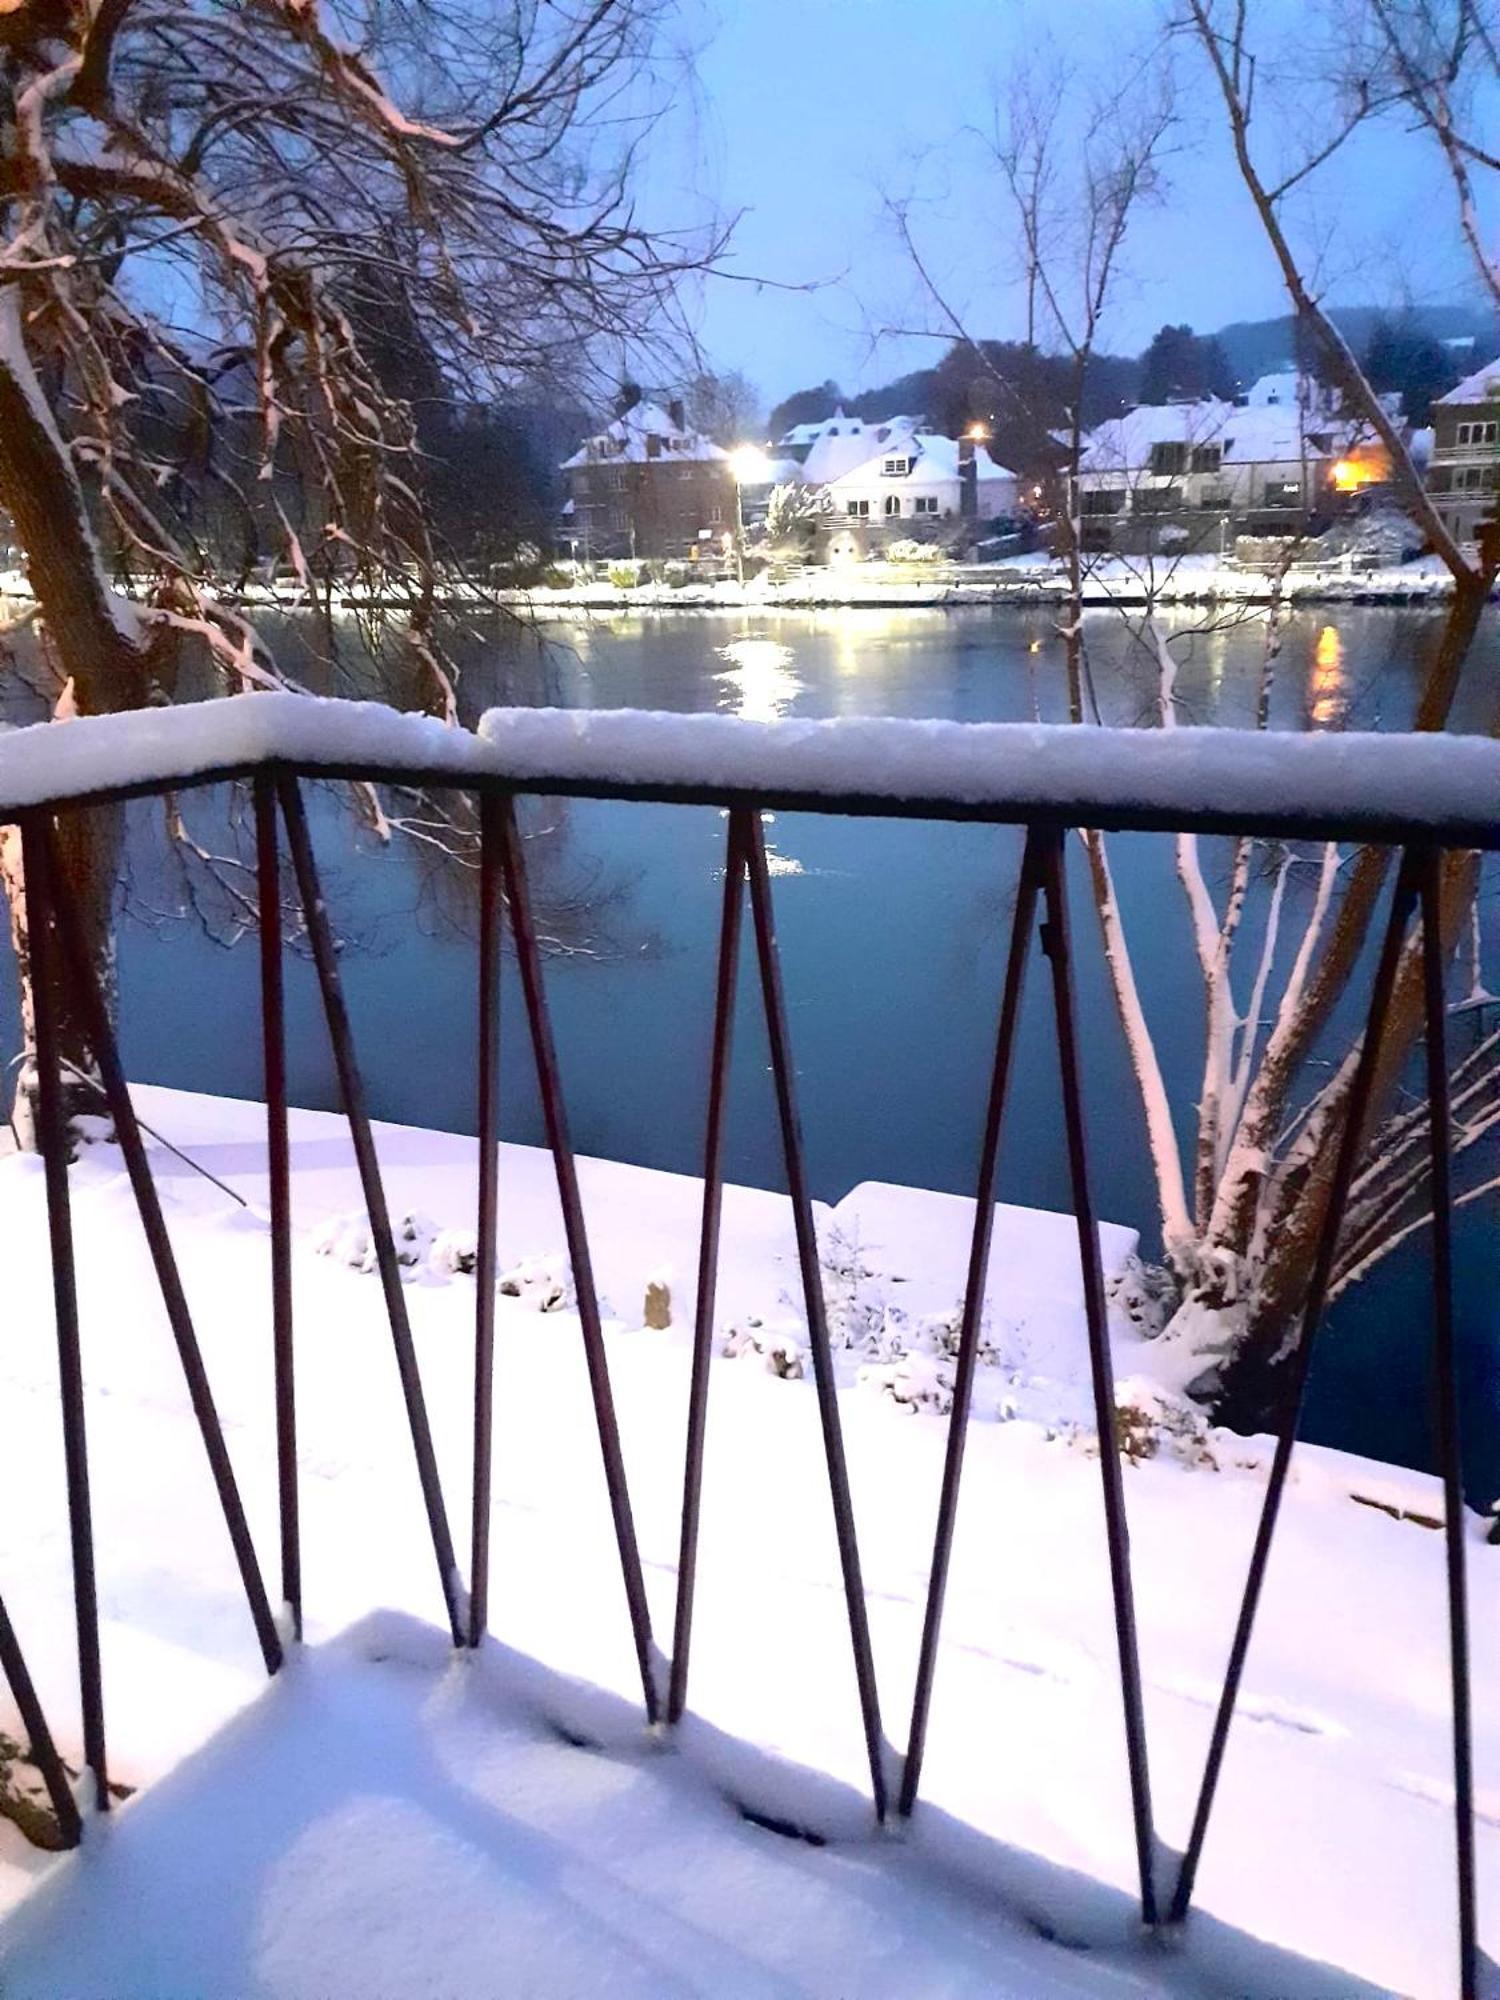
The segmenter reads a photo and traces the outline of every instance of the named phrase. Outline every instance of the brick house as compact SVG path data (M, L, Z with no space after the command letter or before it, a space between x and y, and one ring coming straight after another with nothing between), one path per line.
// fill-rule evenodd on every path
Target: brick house
M1495 513L1497 469L1500 465L1500 362L1499 358L1469 376L1432 405L1434 437L1425 480L1440 519L1459 541L1473 542L1478 521Z
M682 404L639 399L623 409L603 431L589 438L562 466L570 492L563 528L577 555L586 559L621 557L660 559L697 555L720 557L736 528L736 488L727 452L685 424Z

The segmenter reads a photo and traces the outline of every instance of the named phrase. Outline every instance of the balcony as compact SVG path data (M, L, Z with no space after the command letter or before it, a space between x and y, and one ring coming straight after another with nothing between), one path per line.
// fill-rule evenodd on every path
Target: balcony
M1109 1110L1083 1101L1066 832L1080 825L1380 842L1404 856L1368 1006L1367 1050L1377 1051L1402 941L1437 958L1423 921L1440 852L1495 845L1500 745L1455 739L1297 738L876 722L829 725L506 711L473 737L372 707L261 697L18 733L0 741L0 797L23 831L36 990L41 1163L9 1162L14 1438L31 1514L0 1514L0 1658L60 1840L76 1847L0 1927L0 1984L10 1993L761 1992L1355 1992L1475 1990L1500 1859L1483 1779L1496 1725L1469 1712L1468 1586L1482 1648L1500 1609L1479 1524L1463 1507L1455 1424L1434 1481L1295 1446L1297 1415L1211 1472L1125 1462L1114 1371L1133 1345L1107 1326L1105 1290L1131 1239L1094 1215L1088 1165ZM864 1186L830 1212L811 1198L762 810L999 823L1025 830L972 1200ZM724 873L699 1181L575 1157L514 799L524 793L670 803L722 814ZM280 922L266 923L253 1010L266 1053L264 1107L127 1088L56 847L58 819L114 799L234 780L251 787L262 912L295 890L338 1066L341 1114L288 1107ZM475 1142L372 1122L302 793L328 777L465 790L480 804L474 1044ZM916 1375L860 1389L838 1370L823 1267L837 1221L930 1306L956 1298L949 1410L921 1415ZM1034 940L1074 1194L1072 1218L995 1204L1002 1121ZM762 1010L787 1194L725 1185L727 1067L742 960ZM972 1407L986 1323L1016 1304L1079 1412L1071 1440ZM68 1164L55 1007L64 979L86 1026L116 1135ZM498 1103L512 1051L539 1071L548 1150L499 1144ZM796 1301L801 1344L765 1322L732 1364L717 1351L765 1284ZM678 1343L656 1338L628 1291L669 1259ZM498 1022L501 931L520 968L521 1018ZM1442 1336L1450 1213L1437 1206L1434 1320ZM511 1261L539 1243L566 1251L566 1278ZM415 1211L435 1213L450 1239L413 1257ZM148 1782L122 1807L115 1764Z

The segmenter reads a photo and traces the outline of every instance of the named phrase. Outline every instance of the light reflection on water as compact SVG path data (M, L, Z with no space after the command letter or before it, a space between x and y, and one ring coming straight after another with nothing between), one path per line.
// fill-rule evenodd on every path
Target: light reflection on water
M1345 668L1344 647L1337 626L1325 623L1318 632L1313 651L1309 685L1309 717L1314 729L1330 729L1342 726L1347 716L1349 705L1349 690Z

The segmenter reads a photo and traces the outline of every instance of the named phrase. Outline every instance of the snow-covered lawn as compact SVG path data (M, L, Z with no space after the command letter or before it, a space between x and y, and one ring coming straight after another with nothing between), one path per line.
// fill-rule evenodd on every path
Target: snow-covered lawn
M870 1834L863 1752L811 1383L773 1373L765 1353L795 1339L790 1213L779 1196L729 1191L720 1328L760 1334L713 1368L690 1720L679 1757L643 1740L635 1669L573 1315L537 1307L554 1287L562 1230L546 1157L507 1146L501 1165L501 1268L529 1267L499 1310L491 1628L512 1654L450 1670L416 1626L442 1613L376 1280L352 1266L357 1188L340 1120L298 1112L293 1127L305 1595L309 1638L319 1642L384 1606L409 1615L304 1659L268 1693L117 1154L91 1148L74 1177L113 1775L151 1789L0 1936L0 1990L22 1992L973 1992L1454 1990L1447 1677L1440 1537L1396 1512L1437 1516L1435 1482L1312 1448L1298 1455L1198 1889L1203 1921L1186 1947L1143 1955L1129 1919L1133 1862L1101 1519L1070 1220L1001 1210L990 1289L990 1347L969 1451L920 1810L906 1841ZM917 1347L913 1363L848 1350L841 1402L888 1737L905 1740L945 1423L902 1401L943 1382L941 1325L961 1286L967 1206L950 1198L865 1188L822 1216L838 1322L878 1348ZM1262 1487L1265 1447L1209 1434L1126 1468L1159 1832L1182 1845ZM609 1353L658 1642L670 1639L698 1187L679 1177L584 1161L583 1191L610 1325ZM250 1202L244 1209L167 1152L153 1158L267 1578L276 1574L265 1183L260 1109L155 1089L137 1094L145 1118ZM0 1161L8 1284L0 1373L0 1582L69 1757L78 1757L69 1576L40 1171L31 1159ZM466 1549L474 1293L448 1238L414 1263L407 1292L459 1549ZM1484 1663L1496 1657L1499 1559L1475 1524L1470 1547L1477 1690L1481 1930L1500 1943L1500 1755ZM393 1210L457 1232L473 1227L474 1142L386 1126L378 1132ZM179 1980L111 1971L109 1914L147 1935L174 1894L202 1905L222 1878L224 1903L179 1937ZM369 1954L396 1920L442 1959L442 1976L375 1978ZM558 1945L552 1973L487 1987L475 1968L543 1933ZM50 1864L0 1823L0 1894L15 1898ZM1121 1330L1115 1344L1123 1400L1147 1400L1151 1348ZM830 1838L819 1850L744 1823L720 1795ZM674 1323L643 1329L645 1285L666 1276ZM610 1754L562 1745L535 1720L537 1706ZM154 1782L255 1701L254 1711L167 1783ZM1338 1970L1315 1976L1263 1955L1246 1937ZM1104 1233L1111 1267L1130 1251L1122 1229ZM405 1882L429 1883L433 1910L416 1911Z

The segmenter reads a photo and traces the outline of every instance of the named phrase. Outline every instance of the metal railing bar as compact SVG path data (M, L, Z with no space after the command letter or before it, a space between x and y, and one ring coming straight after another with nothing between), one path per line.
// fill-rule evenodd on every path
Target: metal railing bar
M5 1676L28 1740L31 1759L38 1769L59 1824L63 1845L68 1848L77 1847L82 1835L82 1822L79 1810L4 1601L0 1597L0 1670Z
M282 1601L288 1607L294 1639L302 1638L302 1600L291 1249L291 1207L284 987L279 864L274 781L261 773L254 784L263 1057L265 1087L271 1264L272 1330Z
M695 1591L703 1464L717 1284L723 1185L723 1150L744 896L745 857L739 821L731 815L727 827L723 896L717 967L704 1158L704 1186L697 1277L673 1643L667 1707L668 1723L679 1721L685 1708Z
M71 993L100 1076L169 1324L267 1672L275 1673L283 1662L283 1650L267 1594L144 1145L134 1113L109 1014L84 934L72 891L59 864L55 831L44 824L38 837L47 850L50 897Z
M768 865L760 815L742 807L734 812L748 873L752 916L775 1091L793 1217L818 1406L876 1819L884 1820L887 1804L884 1744L872 1650L821 1277L821 1270L798 1111Z
M1130 1559L1128 1522L1121 1471L1107 1309L1097 1226L1088 1174L1085 1115L1076 1027L1063 828L1054 826L1041 833L1040 864L1047 917L1042 929L1042 946L1051 966L1061 1086L1073 1204L1078 1235L1125 1734L1143 1921L1152 1926L1158 1921L1157 1846L1153 1822L1144 1705Z
M603 1331L573 1150L568 1130L561 1078L547 1007L522 845L509 798L499 803L500 850L514 943L522 984L549 1146L552 1153L611 1511L648 1721L657 1722L660 1708L649 1613L603 1337Z
M44 802L0 806L0 824L19 824L28 814L71 806L122 803L268 775L317 782L358 782L504 798L543 796L802 813L823 816L986 824L1023 828L1044 818L1110 832L1198 833L1282 840L1338 841L1396 848L1412 842L1488 852L1500 850L1500 817L1443 817L1307 808L1219 809L1212 806L1110 804L1062 795L976 802L926 795L907 798L858 792L813 792L778 786L756 791L725 785L636 783L623 779L595 780L531 773L519 779L439 767L427 769L345 760L312 762L269 758L111 786L88 787L58 794Z
M466 1634L455 1555L394 1244L388 1209L325 902L323 898L302 798L296 778L284 776L277 779L277 793L321 995L348 1125L367 1211L423 1500L454 1646L464 1645Z
M1289 1363L1286 1410L1278 1435L1215 1719L1188 1842L1181 1863L1168 1917L1180 1923L1188 1913L1294 1448L1314 1346L1326 1300L1346 1202L1364 1135L1384 1028L1408 924L1417 897L1421 865L1416 849L1404 850L1374 978L1367 1018L1336 1156L1334 1172L1296 1348Z
M1442 854L1431 848L1421 856L1420 901L1425 1021L1426 1073L1430 1118L1434 1386L1439 1467L1444 1491L1444 1536L1450 1659L1455 1807L1455 1854L1460 1956L1460 1990L1463 2000L1477 2000L1479 1988L1470 1671L1465 1550L1465 1511L1453 1312L1450 1082L1446 1049L1445 957L1441 931Z
M43 1157L58 1360L84 1755L93 1779L96 1810L107 1811L110 1805L100 1651L98 1605L76 1273L68 1172L68 1141L63 1107L57 1009L60 982L51 919L53 896L50 846L40 819L29 817L21 822L26 923L33 1000L39 1139Z
M919 1788L965 1451L992 1239L1000 1145L1018 1018L1039 892L1038 832L1030 830L1022 853L976 1186L974 1218L933 1551L906 1754L897 1809L905 1817L913 1812Z
M487 1629L492 1491L494 1345L498 1204L498 1051L501 925L499 801L487 795L480 803L480 881L479 885L477 1117L478 1181L475 1278L476 1296L473 1494L468 1639L471 1648L480 1645Z

